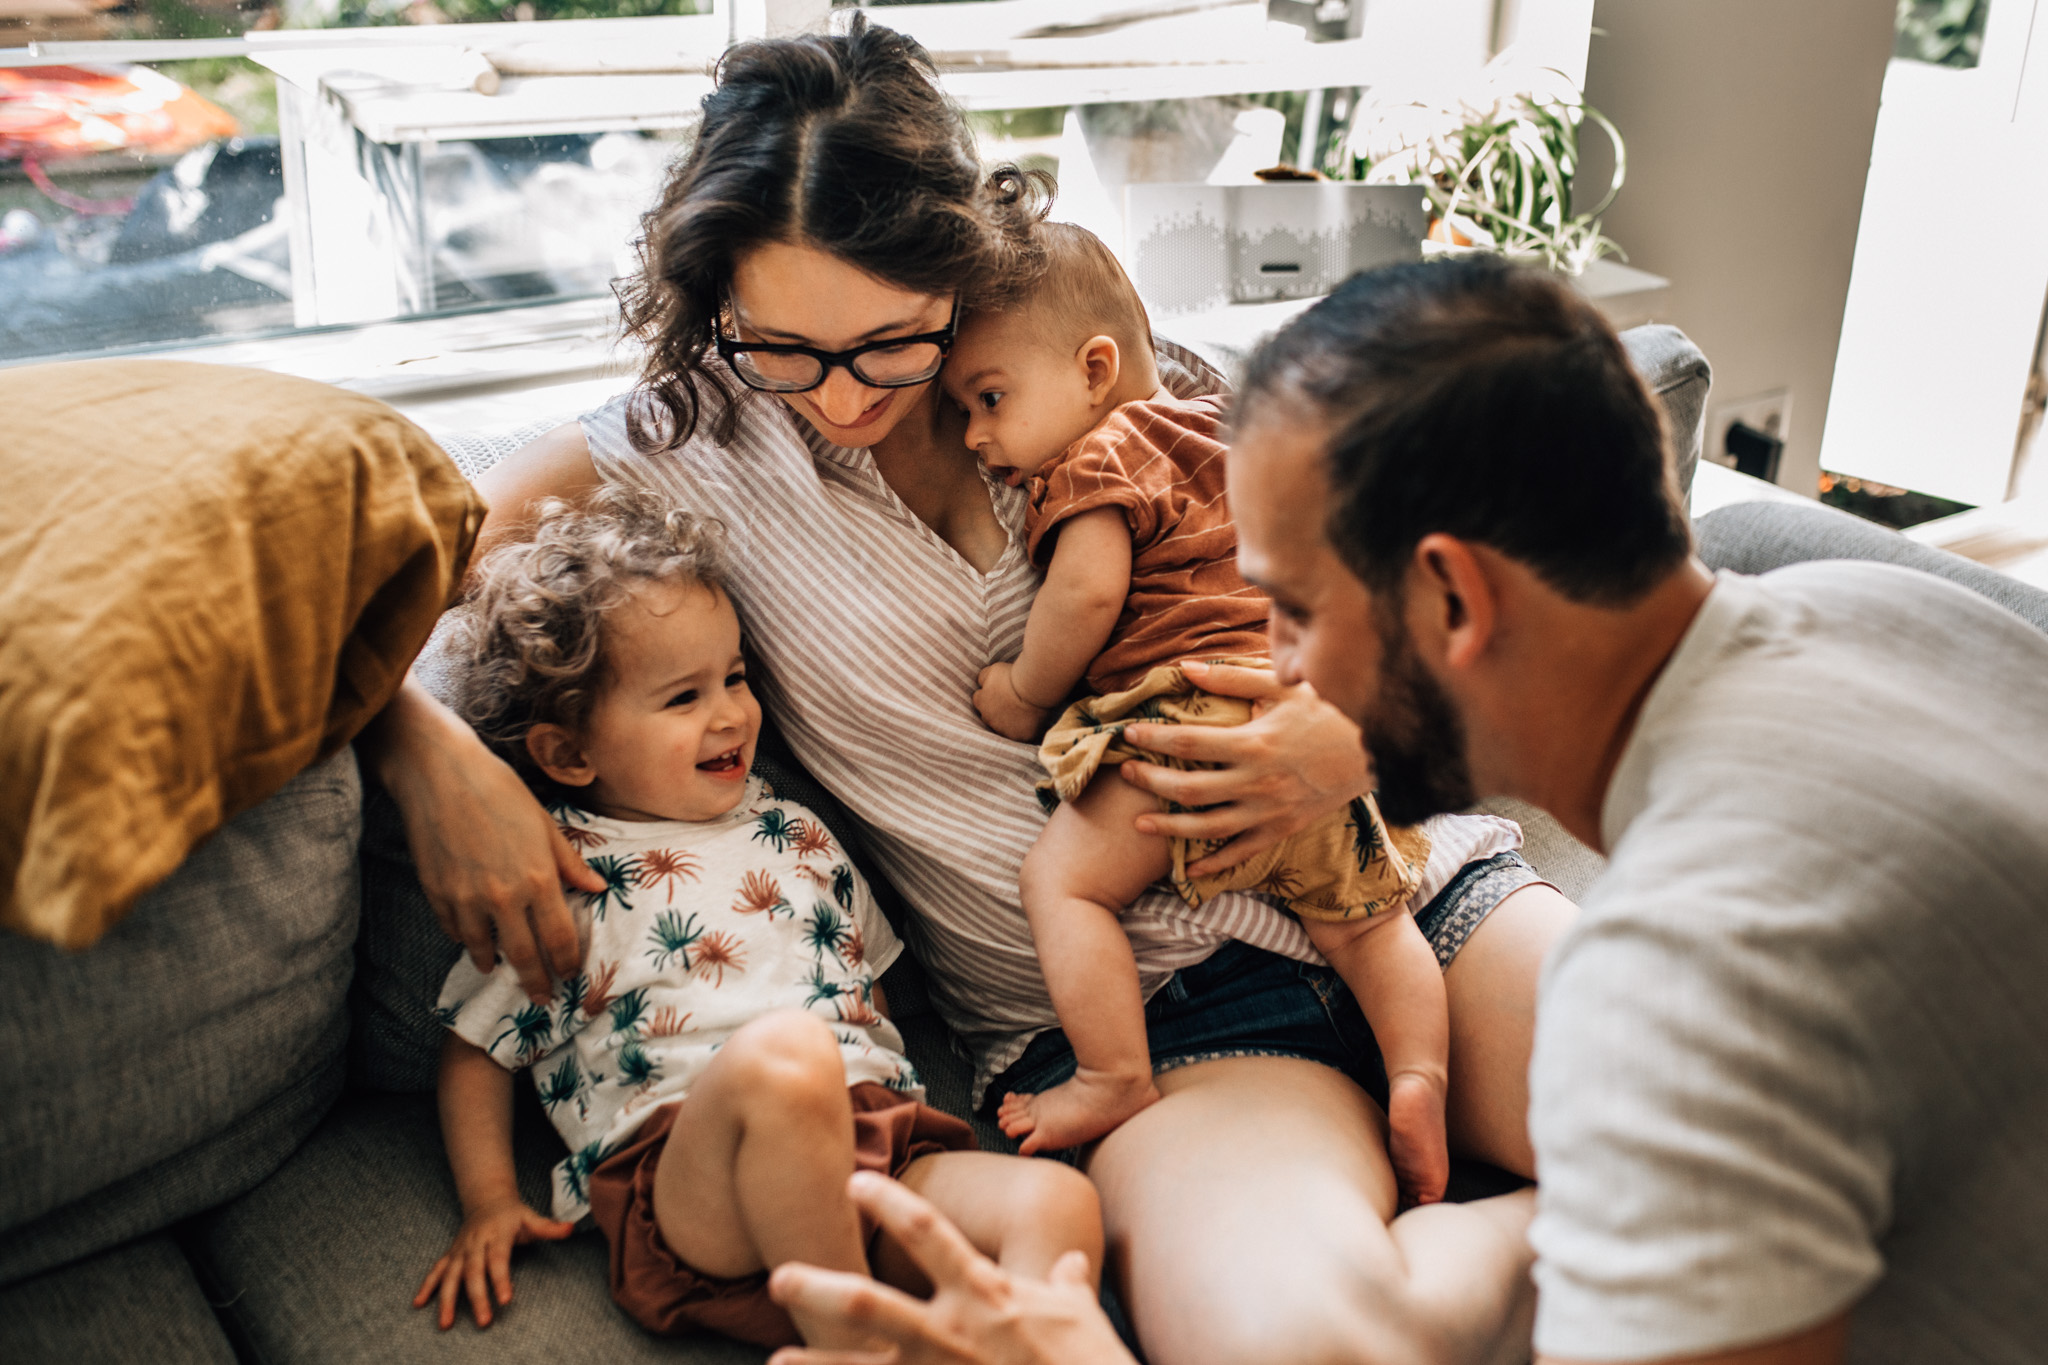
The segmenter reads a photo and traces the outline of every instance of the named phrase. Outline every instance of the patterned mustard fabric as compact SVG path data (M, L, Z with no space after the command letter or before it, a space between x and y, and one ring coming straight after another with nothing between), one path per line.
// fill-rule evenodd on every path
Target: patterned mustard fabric
M349 741L388 700L461 579L485 506L430 437L381 402L310 381L246 369L159 361L93 361L0 371L0 725L0 926L73 949L89 946L216 829Z
M1382 819L1374 801L1367 797L1221 874L1190 880L1185 867L1221 846L1221 841L1172 839L1172 887L1191 906L1224 891L1249 891L1271 897L1302 918L1327 921L1358 919L1402 906L1414 895L1430 850L1430 838L1418 827L1389 828ZM1132 723L1235 726L1253 718L1252 702L1209 694L1194 687L1178 665L1154 668L1132 689L1076 702L1056 721L1041 744L1040 758L1050 777L1038 787L1047 806L1078 797L1102 766L1135 759L1186 769L1197 765L1135 748L1124 741L1123 730ZM1264 668L1265 659L1233 658L1217 662Z

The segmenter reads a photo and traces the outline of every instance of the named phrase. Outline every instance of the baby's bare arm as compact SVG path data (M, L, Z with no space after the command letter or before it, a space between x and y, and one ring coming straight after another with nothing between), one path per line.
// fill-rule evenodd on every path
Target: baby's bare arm
M1085 512L1062 524L1044 584L1034 600L1021 653L1013 668L1013 681L1021 699L1047 710L1065 700L1108 641L1129 591L1132 554L1129 528L1119 507L1104 507Z

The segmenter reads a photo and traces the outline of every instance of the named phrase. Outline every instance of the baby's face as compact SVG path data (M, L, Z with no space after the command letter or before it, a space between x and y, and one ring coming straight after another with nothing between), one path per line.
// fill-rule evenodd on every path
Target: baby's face
M997 476L1016 487L1094 427L1104 413L1091 403L1087 368L1079 350L1067 355L1044 340L1025 312L972 314L961 323L941 380L949 396L967 412L966 442Z
M597 775L585 791L597 813L624 819L710 820L731 811L743 797L761 722L761 710L747 683L736 612L725 594L696 584L644 584L608 615L605 625L609 672L581 735L583 753Z

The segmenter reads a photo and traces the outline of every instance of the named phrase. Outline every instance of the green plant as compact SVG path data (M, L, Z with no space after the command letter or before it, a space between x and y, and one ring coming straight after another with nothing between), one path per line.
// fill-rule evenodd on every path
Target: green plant
M1613 123L1586 103L1577 88L1557 71L1523 71L1497 62L1486 67L1479 87L1455 99L1366 102L1355 113L1349 140L1352 178L1383 183L1424 184L1437 220L1428 249L1435 252L1484 250L1538 259L1554 270L1576 275L1605 254L1625 256L1618 244L1601 232L1600 218L1619 192L1627 174L1625 144ZM1614 171L1599 202L1585 211L1574 210L1574 182L1580 163L1580 134L1588 121L1599 127L1613 145Z
M1958 68L1973 68L1978 66L1990 0L1897 0L1895 57Z

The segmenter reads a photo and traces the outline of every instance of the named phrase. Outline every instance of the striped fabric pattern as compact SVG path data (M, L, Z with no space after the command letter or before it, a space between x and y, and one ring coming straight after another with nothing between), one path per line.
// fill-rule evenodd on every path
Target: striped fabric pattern
M634 450L626 434L624 396L580 419L595 467L605 480L648 488L693 512L721 519L730 530L733 598L763 674L758 689L799 759L872 830L876 860L918 917L905 935L932 977L934 1006L969 1047L976 1069L975 1097L1040 1031L1057 1024L1017 892L1021 862L1045 823L1033 787L1040 774L1034 745L1007 740L984 727L970 700L981 667L1017 656L1039 575L1024 553L1025 493L983 475L1011 545L989 574L980 574L895 496L866 450L833 447L780 401L745 393L739 431L728 445L710 439L707 419L688 443L648 457ZM1297 924L1252 896L1225 894L1196 911L1170 894L1152 893L1124 917L1148 997L1178 968L1203 960L1230 937L1307 961L1320 961ZM1435 848L1461 863L1520 843L1515 825L1488 817L1452 817L1468 829L1432 833ZM1183 391L1215 391L1179 366L1163 366ZM1417 905L1448 881L1448 872L1424 882Z

